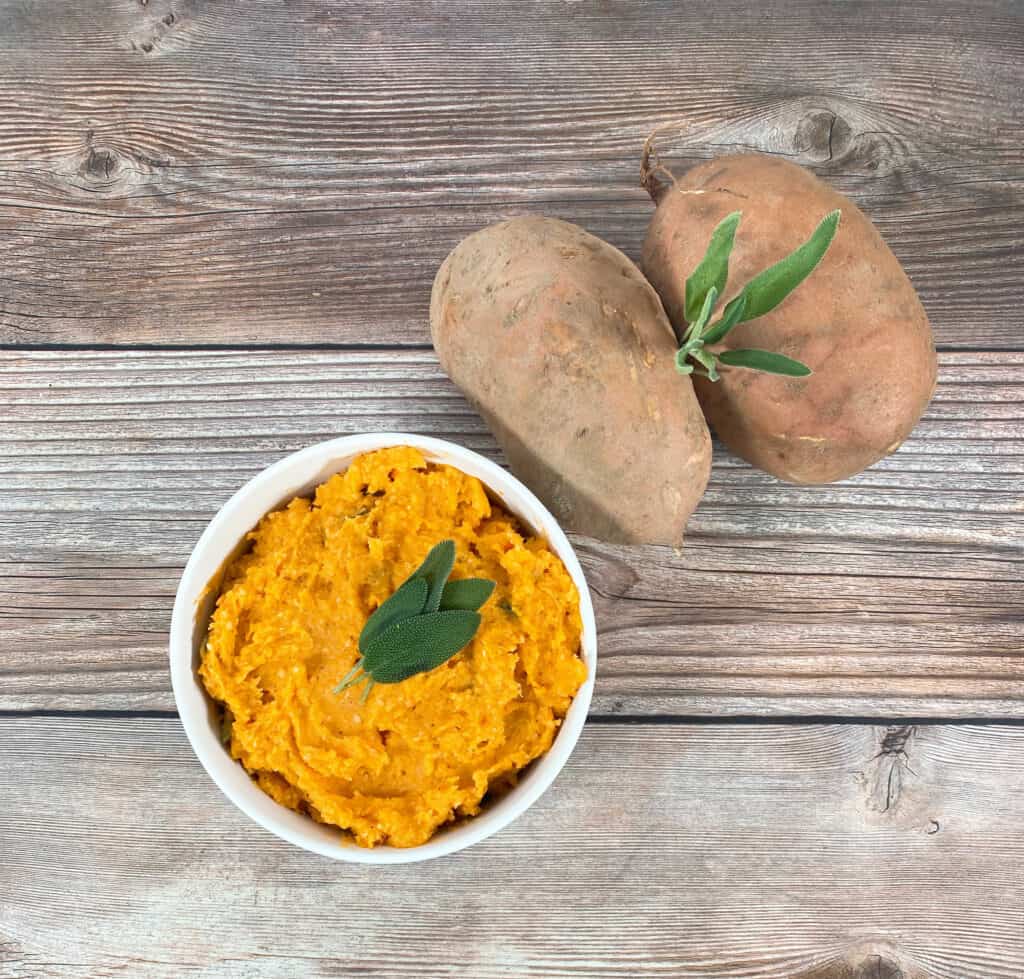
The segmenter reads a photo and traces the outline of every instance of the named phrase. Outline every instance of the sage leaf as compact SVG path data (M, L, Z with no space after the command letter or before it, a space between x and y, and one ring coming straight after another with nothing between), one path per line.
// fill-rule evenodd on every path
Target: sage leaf
M430 671L441 665L466 646L473 638L481 622L481 616L475 611L457 609L428 613L396 623L373 639L363 652L363 667L372 680L379 683L398 683L418 673Z
M706 345L711 345L719 342L740 322L747 305L747 296L742 294L737 297L737 302L728 304L722 318L705 332L702 339Z
M701 344L700 335L708 321L718 296L718 290L713 285L705 297L703 305L697 318L690 327L686 338L688 347L692 344L699 347Z
M812 372L810 368L798 361L774 352L756 349L725 350L717 355L720 363L730 366L743 367L767 373L795 377L809 376Z
M731 306L739 302L741 296L746 296L746 305L739 322L744 322L761 316L778 306L818 265L832 241L839 224L841 211L837 209L831 212L821 221L808 240L785 258L762 272L745 285L741 293L726 306L725 316L729 315Z
M454 566L455 556L455 541L448 539L437 543L428 554L424 561L411 577L427 580L428 594L423 610L429 614L438 610L444 586Z
M222 744L226 745L230 744L232 738L233 730L234 717L230 709L225 706L221 717L220 732L220 737Z
M705 254L700 263L685 283L684 317L688 323L694 323L700 315L705 303L707 295L713 287L720 296L727 282L729 258L733 247L736 230L742 214L738 211L730 214L717 225L712 234Z
M455 541L447 539L434 546L418 569L367 619L359 638L360 657L333 690L337 694L366 682L362 698L364 703L375 683L396 683L416 674L434 669L467 645L482 622L477 610L490 597L495 587L494 580L474 578L447 582L455 562Z
M359 646L361 653L365 646L381 633L398 622L419 615L423 612L429 590L427 581L421 578L409 578L369 616L359 637Z
M691 351L690 356L706 369L708 379L712 381L716 381L720 378L716 368L716 363L715 356L701 349Z
M694 369L693 365L685 362L691 351L684 347L677 350L675 356L675 363L676 369L680 374L689 375L693 373Z
M440 610L462 609L476 611L486 602L494 590L495 582L489 579L469 578L452 581L448 581L443 590L440 603Z
M334 693L339 693L362 681L364 677L361 657L355 663L334 689Z

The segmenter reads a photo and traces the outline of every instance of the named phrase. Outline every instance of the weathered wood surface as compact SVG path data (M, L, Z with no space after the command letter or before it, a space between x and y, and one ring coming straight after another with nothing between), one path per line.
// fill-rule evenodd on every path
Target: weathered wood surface
M603 713L793 713L1024 716L1024 354L943 354L940 386L926 419L899 453L856 479L829 487L787 487L718 452L709 492L692 520L692 534L681 554L666 548L625 549L578 540L595 599L601 633L601 664L596 709ZM0 588L5 602L0 621L0 708L172 708L166 666L166 630L178 575L204 525L236 487L283 454L325 437L379 428L442 435L498 457L494 442L427 351L71 352L0 352Z
M191 977L473 977L758 977L762 979L1016 979L1024 973L1024 726L924 726L896 729L835 725L591 725L559 780L531 811L495 838L440 862L388 869L335 864L280 843L233 809L198 766L175 719L0 718L0 975L8 979L95 979L102 976Z
M678 165L727 152L762 149L807 164L857 200L879 224L920 290L941 344L963 348L1020 346L1019 311L1024 174L1023 5L1011 2L791 3L534 3L476 2L324 3L319 0L242 4L160 0L116 0L101 5L3 0L0 20L0 343L425 342L428 287L443 256L467 232L515 212L547 213L578 222L636 256L651 208L637 182L641 143L652 128L685 118Z
M1013 979L1024 974L1024 726L668 724L673 713L1024 717L1024 337L1020 325L1024 200L1024 5L1008 2L689 4L419 2L116 0L102 5L0 0L0 724L0 979L239 977L756 977L767 979ZM444 435L499 458L482 423L440 373L427 344L427 299L436 265L464 234L511 213L547 213L583 224L636 257L651 206L637 184L640 144L651 129L684 118L687 128L668 147L678 168L717 154L758 148L809 165L873 216L920 290L943 353L939 393L910 444L859 478L827 489L785 487L721 452L685 550L619 549L577 539L601 620L601 672L592 723L561 780L522 821L489 842L438 863L389 871L332 864L289 847L257 829L220 796L195 761L174 717L33 716L32 711L172 711L164 646L176 579L206 520L243 481L286 452L333 434L387 428ZM622 724L627 714L657 716L662 723Z

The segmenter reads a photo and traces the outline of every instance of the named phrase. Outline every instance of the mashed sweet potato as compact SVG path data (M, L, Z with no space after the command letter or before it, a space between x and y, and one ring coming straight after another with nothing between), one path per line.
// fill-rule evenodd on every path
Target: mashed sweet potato
M349 831L360 846L423 844L445 822L477 813L485 793L512 785L519 770L548 750L586 670L579 656L581 629L577 591L566 569L541 539L525 537L516 520L489 499L480 481L451 467L426 463L419 450L403 447L368 453L318 488L314 500L298 498L264 518L250 534L251 548L228 567L212 619L199 673L209 695L226 707L232 753L277 802ZM358 636L368 616L415 570L434 543L452 537L458 550L452 578L485 577L497 582L494 594L481 609L482 623L472 643L440 667L396 684L377 684L364 705L361 689L332 692L358 658Z

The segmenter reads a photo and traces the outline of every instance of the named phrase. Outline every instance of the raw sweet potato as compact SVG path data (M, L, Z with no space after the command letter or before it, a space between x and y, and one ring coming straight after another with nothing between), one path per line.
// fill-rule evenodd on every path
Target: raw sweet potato
M828 212L841 211L841 220L827 253L802 285L771 311L734 327L717 351L758 348L791 357L812 369L808 377L780 377L735 367L726 368L717 382L697 376L695 389L710 426L732 451L775 476L795 483L826 483L856 474L899 447L913 429L927 405L936 383L936 357L928 320L908 277L869 219L854 204L801 167L775 157L753 154L720 158L698 166L671 183L657 182L645 158L645 183L657 204L643 247L643 270L658 292L678 334L686 330L685 283L701 260L713 231L730 213L743 212L729 263L725 301L734 298L745 283L792 251Z
M615 542L679 545L688 518L704 492L710 469L710 438L689 379L674 370L675 338L657 295L632 262L617 249L570 223L542 217L519 217L485 228L461 242L441 266L433 287L430 316L433 341L443 367L488 422L515 473L535 491L567 529Z

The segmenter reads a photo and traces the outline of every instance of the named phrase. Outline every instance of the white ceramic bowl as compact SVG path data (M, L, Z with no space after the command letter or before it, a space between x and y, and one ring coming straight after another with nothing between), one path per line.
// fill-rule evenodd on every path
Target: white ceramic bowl
M317 444L288 456L260 473L230 498L206 528L187 563L177 591L170 629L170 663L173 691L182 723L198 758L216 784L235 805L264 828L297 846L336 859L359 863L388 864L421 861L457 851L494 834L527 810L554 780L576 745L588 712L596 674L596 627L589 591L580 565L563 531L542 503L512 475L474 452L444 440L401 433L376 433L344 437ZM377 847L372 849L358 847L341 832L277 804L256 786L241 765L232 759L220 739L217 712L198 680L196 667L216 594L204 594L210 581L246 535L264 515L299 495L307 495L332 475L345 470L357 455L397 444L418 447L429 461L448 464L480 479L496 498L531 530L545 539L567 568L579 591L582 626L582 654L588 673L570 708L551 749L524 771L516 787L476 816L440 830L428 843L412 848Z

